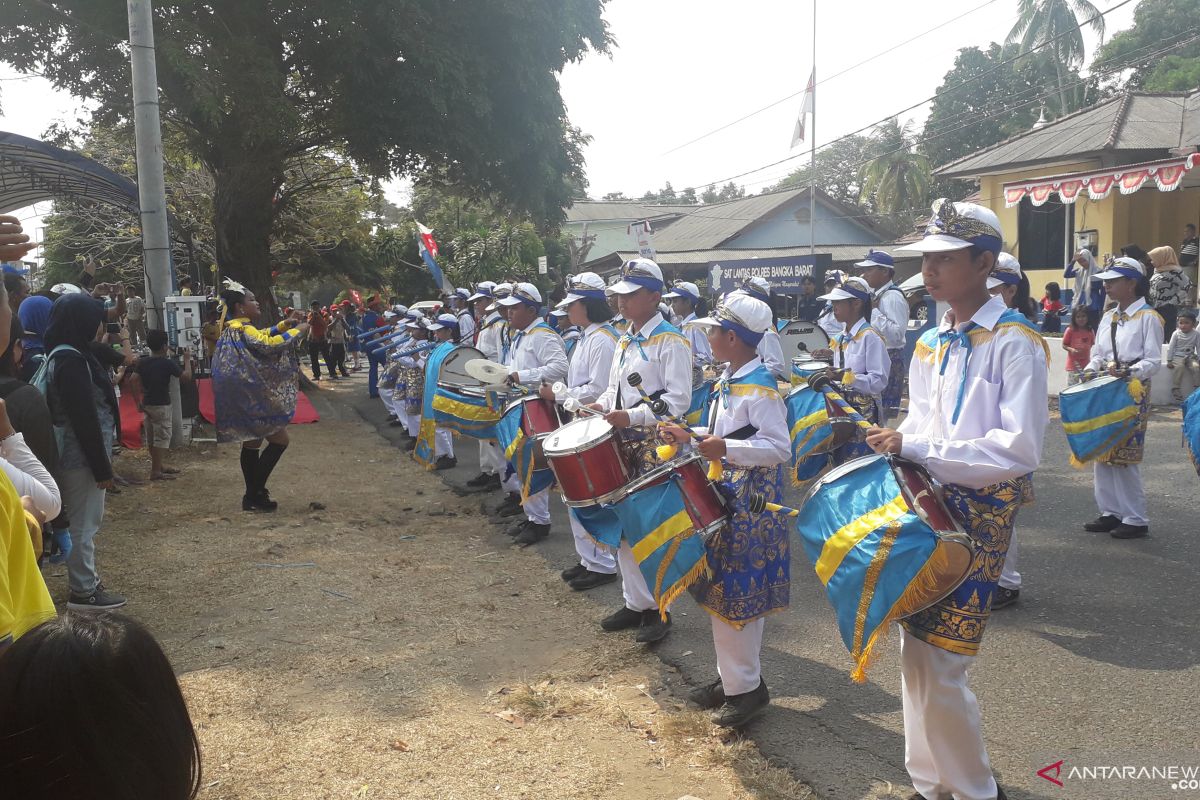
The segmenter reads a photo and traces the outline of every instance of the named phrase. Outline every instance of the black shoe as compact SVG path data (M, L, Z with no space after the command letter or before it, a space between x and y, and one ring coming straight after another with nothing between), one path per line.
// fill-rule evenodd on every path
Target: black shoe
M1008 800L1007 796L1003 789L997 784L998 795L997 796L997 800Z
M255 505L260 510L271 512L277 511L278 503L272 499L267 489L263 488L257 495L255 499Z
M720 707L725 704L726 698L720 677L709 685L692 689L688 694L688 700L703 710L712 710Z
M669 611L664 620L658 609L652 609L644 612L642 624L636 637L636 641L640 643L655 643L665 638L670 631L672 624Z
M518 509L521 507L521 499L519 493L515 492L508 492L501 502L492 513L499 514L506 510L515 508Z
M73 593L69 595L67 606L70 610L81 611L104 611L123 607L127 602L126 598L118 594L106 590L99 583L90 595L83 596Z
M389 414L385 421L389 422L394 422L398 420L398 417L394 414Z
M443 455L437 458L434 465L434 470L443 470L452 469L457 466L457 461L455 457Z
M1090 532L1111 532L1121 525L1121 520L1114 516L1108 515L1102 515L1095 520L1084 525L1084 530Z
M1110 535L1114 538L1121 539L1128 539L1141 538L1148 535L1149 528L1145 525L1135 525L1121 524L1111 531Z
M515 538L514 542L522 547L526 547L548 538L550 531L550 525L529 522L525 527Z
M466 482L466 486L474 488L481 488L487 486L492 480L493 476L487 473L480 473L480 474Z
M389 427L401 427L405 424L403 422L397 419L393 419L388 422Z
M585 570L584 573L568 582L569 587L576 591L585 591L615 581L618 577L616 573L601 573Z
M714 718L714 723L720 727L729 728L740 728L762 713L769 704L769 694L765 682L760 679L760 683L758 687L750 692L738 695L727 696L726 701L719 714Z
M417 443L415 438L409 438L404 442L403 447L406 451L414 451Z
M563 582L568 582L584 574L588 570L581 564L577 564L562 571L561 575Z
M1018 601L1020 592L1019 589L1012 589L998 586L992 599L991 610L998 610L1014 604Z
M522 533L528 525L533 524L527 519L522 519L514 522L510 523L508 527L503 531L506 536L515 537Z
M643 618L643 613L624 606L622 608L601 620L601 629L607 632L621 631L641 626Z
M346 378L350 377L350 374L347 372L342 372L341 375L341 377Z

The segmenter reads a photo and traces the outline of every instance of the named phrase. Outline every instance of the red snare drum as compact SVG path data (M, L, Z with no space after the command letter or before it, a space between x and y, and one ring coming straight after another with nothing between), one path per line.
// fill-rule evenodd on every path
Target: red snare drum
M584 416L564 425L542 440L542 448L548 465L554 472L565 504L570 507L582 507L614 502L624 496L631 471L621 451L619 434L600 416Z
M705 539L722 529L727 523L729 514L724 498L708 478L706 461L698 454L694 453L667 462L639 477L626 488L629 494L659 484L673 477L679 481L684 504L693 524L694 531Z
M542 440L562 426L564 419L557 404L535 395L529 395L516 400L505 407L505 414L516 405L522 406L521 427L526 437L534 441L534 469L545 469L548 465L543 452Z

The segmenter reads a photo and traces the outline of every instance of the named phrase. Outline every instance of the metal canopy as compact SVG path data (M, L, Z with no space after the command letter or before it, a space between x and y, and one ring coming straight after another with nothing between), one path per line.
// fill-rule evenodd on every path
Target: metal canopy
M138 190L135 183L83 155L56 147L47 143L8 132L0 132L0 213L6 213L43 201L62 198L89 199L125 209L135 217L139 216Z

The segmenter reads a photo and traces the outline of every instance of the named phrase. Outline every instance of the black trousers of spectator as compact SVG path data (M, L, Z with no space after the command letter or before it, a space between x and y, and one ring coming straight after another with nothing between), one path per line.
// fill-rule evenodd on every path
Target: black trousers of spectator
M336 374L330 360L330 354L328 342L325 339L317 340L310 338L307 345L308 349L313 377L315 379L320 379L321 375L320 358L324 358L328 372L332 375Z
M1176 328L1177 322L1178 307L1173 304L1169 304L1156 307L1155 310L1162 316L1164 323L1164 343L1169 341Z
M327 361L329 371L331 375L336 374L335 370L339 371L343 377L348 377L348 373L345 362L346 358L346 347L344 343L336 342L329 345L329 358Z

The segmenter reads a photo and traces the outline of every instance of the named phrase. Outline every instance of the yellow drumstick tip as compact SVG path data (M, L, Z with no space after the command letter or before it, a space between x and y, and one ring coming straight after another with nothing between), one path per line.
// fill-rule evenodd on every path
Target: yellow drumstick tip
M717 481L721 479L723 474L723 466L720 459L710 461L707 476L710 481Z
M674 457L678 449L676 445L668 444L656 446L656 454L660 461L667 461Z

